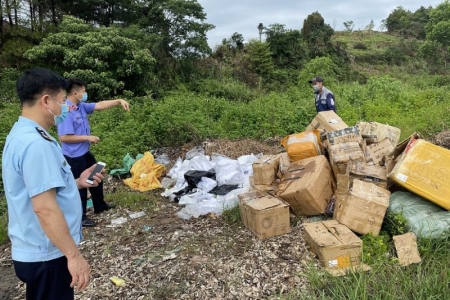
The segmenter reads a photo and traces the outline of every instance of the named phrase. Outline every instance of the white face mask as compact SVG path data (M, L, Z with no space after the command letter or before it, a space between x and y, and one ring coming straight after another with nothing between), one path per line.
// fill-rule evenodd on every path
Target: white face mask
M313 88L314 92L318 92L320 88L319 87L316 83L314 86L313 84Z

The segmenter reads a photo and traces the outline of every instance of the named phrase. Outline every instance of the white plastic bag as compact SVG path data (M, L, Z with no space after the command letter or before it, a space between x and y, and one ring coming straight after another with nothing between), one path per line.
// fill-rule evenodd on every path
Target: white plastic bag
M251 154L252 155L245 155L241 156L237 159L239 163L244 174L245 175L249 175L249 176L253 175L253 163L257 161L258 159L255 155Z
M191 149L186 153L185 158L187 160L189 160L193 158L199 154L205 154L205 151L203 147L201 146L197 146Z
M239 185L243 184L244 180L244 174L238 161L234 160L221 156L216 156L211 159L215 162L214 167L216 174L216 179L219 186L224 184L231 185Z
M208 192L215 188L217 185L217 181L213 179L206 177L202 177L200 181L196 186L205 192Z
M208 171L214 168L213 167L213 166L209 160L206 156L202 154L198 154L197 156L193 157L190 161L189 169L191 170Z
M167 174L167 176L173 179L177 179L177 175L180 169L181 169L182 163L182 159L179 157L174 165L169 171Z

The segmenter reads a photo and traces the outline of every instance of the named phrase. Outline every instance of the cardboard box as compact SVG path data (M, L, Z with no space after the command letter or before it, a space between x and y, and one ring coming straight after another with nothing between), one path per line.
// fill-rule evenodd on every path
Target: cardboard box
M275 182L272 183L268 185L260 185L254 184L254 178L253 176L249 176L250 189L248 190L253 191L257 190L259 191L271 193L274 193L277 189L278 184Z
M358 129L358 127L354 126L343 129L331 132L326 133L326 144L328 149L331 145L333 145L352 142L357 142L359 145L362 141L362 139Z
M331 167L325 156L321 155L292 163L288 170L283 176L279 184L277 195L288 203L296 215L307 215L305 216L318 215L324 213L328 203L332 196L335 189L335 185Z
M417 246L417 238L413 232L409 232L402 235L393 236L393 239L400 265L405 266L412 264L421 262L420 255Z
M333 131L343 129L349 127L334 111L322 111L324 112L319 112L305 130L306 131L310 131L315 129L321 131L325 130L330 132Z
M262 157L252 164L253 172L254 184L259 185L268 185L275 181L279 166L279 157L272 155L263 155Z
M281 145L285 148L287 152L291 162L319 155L322 153L321 145L320 132L317 130L313 130L313 131L297 133L284 137L281 141Z
M346 174L337 174L336 177L338 189L338 193L344 194L349 190L350 184L352 180L356 179L367 182L373 183L383 188L387 189L387 171L385 167L379 166L369 165L363 162L350 161L347 167Z
M354 179L347 194L337 194L337 197L334 214L334 219L346 225L355 232L362 234L372 233L374 236L378 236L389 202L390 193L389 191L374 184Z
M365 157L363 152L358 142L349 142L347 143L338 144L330 146L329 151L330 161L333 171L335 175L340 174L346 174L348 163L351 161L361 162L365 162Z
M251 192L243 193L238 196L240 200L239 205L242 222L256 237L262 240L287 233L291 232L289 206L281 200L267 193L259 191L253 191Z
M366 157L367 159L367 155L375 165L379 165L383 166L385 163L387 159L386 157L394 150L394 146L392 146L391 141L387 138L380 142L367 145L366 150Z
M450 150L435 145L419 138L413 135L409 139L409 141L404 141L395 148L393 152L389 155L390 163L387 170L396 162L392 170L388 175L389 179L408 190L442 207L447 210L450 210L450 177Z
M279 159L279 167L277 175L278 178L281 179L282 175L286 172L289 167L291 163L291 161L287 152L283 152L276 155Z
M390 142L393 147L397 145L402 131L398 128L384 124L379 123L375 122L358 122L357 125L359 128L361 136L369 143L375 143L380 142L387 138Z
M304 224L305 235L305 239L312 250L319 258L327 269L336 269L347 268L361 264L362 240L347 227L335 220L329 220L325 221L322 221Z

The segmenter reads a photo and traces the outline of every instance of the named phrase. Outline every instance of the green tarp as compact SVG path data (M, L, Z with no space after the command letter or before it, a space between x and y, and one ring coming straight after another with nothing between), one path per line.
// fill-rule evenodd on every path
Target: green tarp
M423 198L410 192L402 191L391 193L389 208L388 206L388 211L402 214L407 219L409 230L415 233L417 237L433 238L433 239L450 237L450 212Z
M144 156L143 154L138 154L135 159L130 156L128 152L124 157L123 160L123 164L122 162L123 167L119 169L114 169L110 171L109 175L114 176L124 176L129 175L131 167L132 167L135 162L136 161Z

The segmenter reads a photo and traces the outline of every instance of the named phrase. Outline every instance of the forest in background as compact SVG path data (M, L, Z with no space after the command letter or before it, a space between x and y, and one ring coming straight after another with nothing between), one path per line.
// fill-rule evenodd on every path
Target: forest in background
M195 0L125 1L38 1L1 0L0 4L3 23L0 48L1 148L9 130L20 112L14 84L23 70L35 66L47 67L65 76L76 76L88 81L89 100L94 101L121 97L129 100L132 108L128 115L116 109L91 116L92 129L103 141L92 150L112 168L120 166L122 157L128 153L134 155L162 146L176 146L212 138L233 139L247 137L262 140L304 130L315 114L311 86L306 82L317 74L325 78L325 85L336 94L338 113L350 126L361 120L388 123L402 129L402 138L417 130L427 137L446 128L449 120L448 89L449 82L450 4L448 0L435 7L421 7L412 12L398 6L383 21L384 32L375 31L372 20L363 30L355 30L352 20L344 22L345 31L334 31L317 11L311 14L304 20L302 29L291 29L282 24L254 24L260 38L246 41L238 31L211 49L207 44L207 32L215 26L207 23L202 6Z
M383 32L374 31L373 20L362 30L354 31L353 21L344 22L345 31L335 31L325 21L319 12L312 13L304 20L302 29L288 28L283 24L254 24L259 33L259 39L245 41L241 33L236 32L230 37L224 37L222 43L212 49L208 46L207 32L215 27L205 21L207 17L201 5L195 0L124 1L112 0L78 0L70 2L57 0L1 0L0 13L4 18L0 34L0 78L2 82L0 89L3 98L13 97L8 81L14 81L23 69L38 65L49 68L66 76L78 76L89 82L89 93L92 99L123 96L127 97L144 96L153 99L162 99L169 91L184 90L220 97L234 101L248 101L248 90L256 90L260 92L283 91L289 87L298 85L299 73L313 58L330 57L334 67L324 71L323 77L339 83L352 82L366 83L368 78L393 67L403 73L448 75L450 37L446 33L450 31L450 5L448 0L435 7L421 7L412 12L399 7L392 11L382 23ZM239 89L246 90L241 98Z

